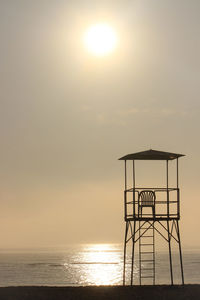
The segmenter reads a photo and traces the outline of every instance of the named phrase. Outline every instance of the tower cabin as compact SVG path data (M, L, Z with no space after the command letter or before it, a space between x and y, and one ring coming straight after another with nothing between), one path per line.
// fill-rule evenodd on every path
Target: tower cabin
M182 284L184 284L183 269L181 247L179 228L180 212L180 200L179 177L179 158L185 155L153 150L151 150L125 155L119 159L125 161L125 176L124 199L124 219L126 223L124 245L124 259L123 282L125 286L127 273L126 266L127 262L126 258L127 254L127 244L132 243L132 248L130 276L130 284L133 285L134 273L135 245L138 244L139 252L139 282L140 286L146 279L152 279L152 283L155 284L156 275L155 274L156 267L155 260L155 233L158 234L168 242L170 270L171 283L173 286L173 269L171 247L172 240L175 240L178 244L179 250ZM135 160L141 161L141 160L145 161L149 160L154 161L165 161L166 184L162 187L139 187L136 183ZM176 182L175 186L169 186L169 161L176 161ZM131 180L127 170L128 163L132 165ZM128 186L128 182L132 182L131 186Z

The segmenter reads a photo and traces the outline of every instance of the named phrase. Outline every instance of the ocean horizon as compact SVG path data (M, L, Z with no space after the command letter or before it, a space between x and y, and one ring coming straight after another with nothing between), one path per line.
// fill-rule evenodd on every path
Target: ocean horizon
M10 249L0 249L0 286L29 286L71 286L116 285L122 285L123 263L123 246L120 244L81 244L79 245L74 245L58 247ZM186 284L200 284L200 249L183 249L183 253L184 275ZM168 251L160 250L156 252L156 284L170 284L169 258ZM173 262L174 284L181 284L180 268L179 263L179 256L177 251L173 255ZM134 268L134 284L138 285L139 273L138 257L136 254ZM131 257L130 252L128 252L127 277L127 285L129 282L130 275ZM151 280L147 279L143 284L152 284Z

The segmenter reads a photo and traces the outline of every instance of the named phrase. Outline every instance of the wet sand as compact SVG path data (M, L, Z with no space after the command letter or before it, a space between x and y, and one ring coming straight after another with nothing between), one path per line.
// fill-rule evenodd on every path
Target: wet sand
M152 300L191 300L200 299L200 285L187 285L183 286L179 285L172 286L165 285L161 285L157 286L137 286L129 287L131 286L122 287L124 286L119 286L79 287L33 287L29 286L19 287L0 287L0 300L21 300L25 299L30 300L55 300L86 299L84 300L91 299L100 300L104 299L108 300L111 299L121 299L123 300L128 299L141 300L145 299Z

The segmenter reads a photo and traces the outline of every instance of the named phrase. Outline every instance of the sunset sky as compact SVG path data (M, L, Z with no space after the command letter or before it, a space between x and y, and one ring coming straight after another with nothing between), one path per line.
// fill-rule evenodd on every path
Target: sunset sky
M11 247L56 246L71 243L94 243L123 242L124 229L123 212L124 164L117 159L129 153L153 149L186 154L180 161L181 213L180 227L183 247L193 247L200 246L200 242L197 232L200 227L200 204L199 195L200 173L200 141L199 137L200 121L200 0L108 0L75 0L71 1L61 0L0 0L0 7L0 166L0 217L1 239L0 248ZM85 34L96 24L107 24L115 34L116 42L112 50L105 55L96 55L87 49L84 38ZM152 168L152 179L156 180L156 169ZM143 163L140 168L145 173Z

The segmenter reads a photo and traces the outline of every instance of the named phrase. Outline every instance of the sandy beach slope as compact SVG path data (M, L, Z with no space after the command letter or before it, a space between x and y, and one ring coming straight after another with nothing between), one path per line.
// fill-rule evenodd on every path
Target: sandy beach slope
M177 285L173 286L163 285L158 286L136 286L132 287L128 286L124 287L123 286L119 286L79 287L33 287L29 286L19 287L0 287L0 300L24 300L22 299L30 300L69 300L73 299L82 300L93 299L98 300L107 299L105 300L119 299L124 300L128 299L141 300L145 299L152 300L196 300L200 299L200 285L189 285L181 286Z

